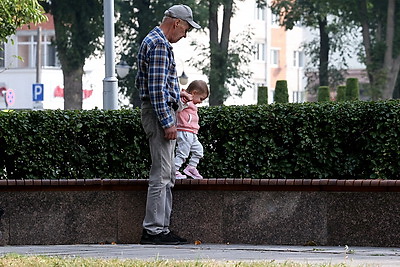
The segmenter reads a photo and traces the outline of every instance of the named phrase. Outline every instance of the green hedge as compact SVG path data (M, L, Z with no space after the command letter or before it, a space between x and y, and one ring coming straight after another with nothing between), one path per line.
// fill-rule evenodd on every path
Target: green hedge
M83 111L31 111L0 113L0 152L1 156L0 167L0 172L5 178L5 165L7 173L7 178L12 179L24 178L29 179L59 179L124 178L142 178L146 176L150 165L148 149L146 145L146 140L140 122L140 115L139 110L105 111L101 110Z
M278 104L259 106L213 107L200 110L202 128L199 133L199 137L205 148L205 157L200 163L199 168L206 177L232 177L313 179L322 178L345 179L374 179L378 178L395 179L400 179L400 101L378 102L347 102L332 102L293 104Z
M400 179L400 101L366 102L357 101L236 106L203 107L199 109L201 128L199 132L199 138L205 148L205 154L198 167L203 175L210 178L267 178L312 179L324 178L341 179ZM104 178L146 178L151 164L146 139L140 123L140 110L104 111L100 110L84 111L31 111L0 113L0 172L2 178L55 179L64 178L81 179Z

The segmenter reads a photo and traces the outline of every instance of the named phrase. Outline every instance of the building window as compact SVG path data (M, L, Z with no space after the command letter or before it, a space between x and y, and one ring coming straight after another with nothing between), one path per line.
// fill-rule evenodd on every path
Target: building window
M18 68L32 68L36 67L37 41L37 31L28 31L24 32L17 33L17 50L18 56L23 59L18 61ZM54 34L50 34L42 31L41 49L42 59L42 66L47 67L59 67L60 65L56 54L56 50L54 45L51 43L54 38Z
M293 54L293 66L296 67L304 67L304 52L302 51L294 51Z
M43 54L43 58L42 58L44 66L51 67L60 67L60 63L58 58L57 55L56 46L53 44L54 36L47 36L48 41L47 39L46 45L44 45L44 49L46 49L42 52Z
M5 66L5 56L4 47L4 43L0 43L0 68L4 68Z
M257 4L256 6L256 20L259 20L264 21L265 19L265 17L266 9L264 8L257 7Z
M271 53L270 57L271 55L270 61L271 65L276 67L279 66L279 57L280 53L278 52L281 52L277 49L271 49L271 51L270 55Z
M279 26L280 22L280 16L273 13L271 13L271 25L275 27L279 27L280 25Z
M262 61L265 61L265 44L263 43L257 43L256 46L256 56L255 54L256 60Z
M304 101L304 91L293 91L293 102L296 103L303 103Z

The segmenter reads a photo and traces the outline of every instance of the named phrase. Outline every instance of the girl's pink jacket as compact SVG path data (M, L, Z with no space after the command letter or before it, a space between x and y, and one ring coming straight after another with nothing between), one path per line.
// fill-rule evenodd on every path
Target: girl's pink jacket
M191 132L195 134L197 134L200 127L199 124L198 109L196 105L192 102L188 102L183 108L183 109L177 112L177 130L180 131L186 131Z

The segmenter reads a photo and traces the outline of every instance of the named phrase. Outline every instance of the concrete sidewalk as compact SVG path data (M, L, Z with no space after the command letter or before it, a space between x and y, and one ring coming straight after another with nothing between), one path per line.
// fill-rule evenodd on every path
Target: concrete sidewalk
M0 256L10 253L15 253L23 255L35 255L83 257L100 258L109 258L155 260L173 259L180 260L206 260L229 261L250 261L255 260L281 262L289 261L301 263L330 263L334 264L345 263L351 266L400 266L400 248L364 247L350 247L298 246L236 245L207 244L195 245L191 244L176 246L168 246L128 244L121 245L118 244L114 245L65 245L37 246L10 246L0 247Z

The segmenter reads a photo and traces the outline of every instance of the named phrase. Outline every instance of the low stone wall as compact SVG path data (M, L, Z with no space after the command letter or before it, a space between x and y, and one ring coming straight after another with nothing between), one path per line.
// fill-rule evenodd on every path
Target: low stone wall
M325 180L215 179L193 180L178 180L174 190L174 205L171 223L171 229L193 242L199 240L204 243L217 243L311 245L391 246L400 246L400 180ZM141 225L144 215L148 180L0 180L0 208L5 211L0 221L0 241L3 245L103 243L139 243L142 229Z

